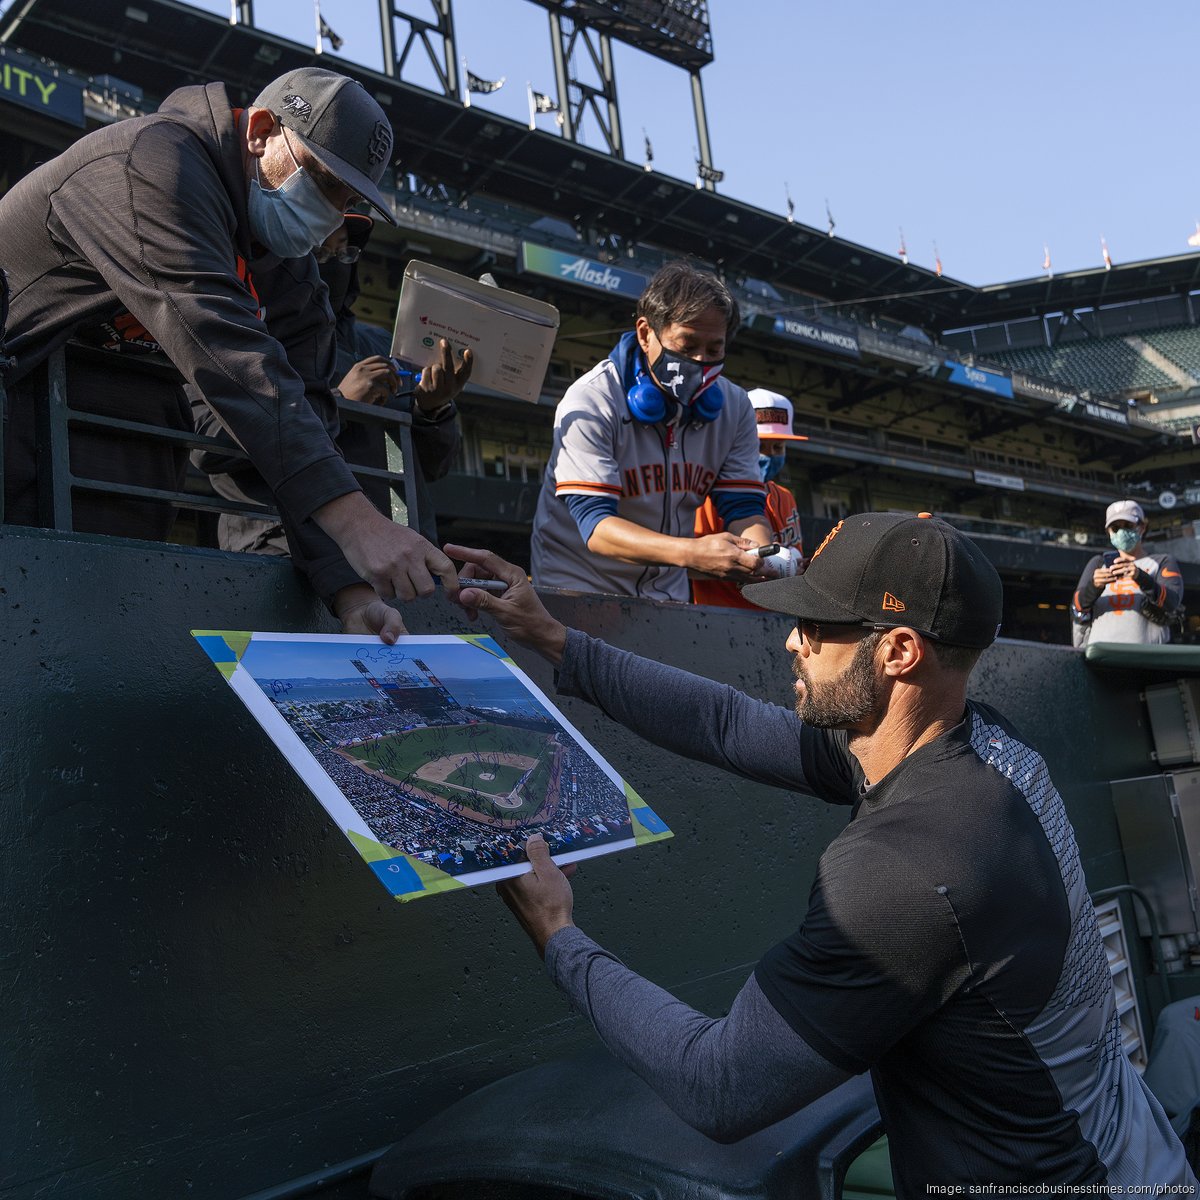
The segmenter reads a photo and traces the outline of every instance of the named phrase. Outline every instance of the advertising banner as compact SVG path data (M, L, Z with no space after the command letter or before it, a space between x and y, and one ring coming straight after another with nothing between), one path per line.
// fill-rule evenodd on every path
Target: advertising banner
M1087 415L1095 419L1118 425L1129 425L1128 416L1126 411L1089 401L1084 401L1082 408Z
M0 98L80 127L85 125L83 106L83 82L16 52L0 47Z
M1077 393L1060 385L1019 372L1013 372L1013 390L1056 404L1068 412L1079 399Z
M519 271L583 286L616 295L638 298L644 290L648 279L643 274L528 242L522 242L520 248Z
M759 314L752 321L752 328L770 333L790 341L804 343L837 354L857 359L861 357L858 339L854 333L796 315L772 316L768 314Z
M1025 482L1022 478L985 470L975 469L973 473L975 481L978 483L1010 490L1025 491Z
M949 372L945 377L950 383L1010 399L1014 397L1011 376L1005 372L973 366L960 362L948 360L942 369Z

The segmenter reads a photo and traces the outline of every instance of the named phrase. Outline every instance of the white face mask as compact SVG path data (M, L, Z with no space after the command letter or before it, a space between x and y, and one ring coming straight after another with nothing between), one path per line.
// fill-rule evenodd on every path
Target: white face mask
M276 188L266 188L261 183L258 158L256 159L255 178L249 182L248 213L252 237L273 253L283 258L301 257L322 243L342 225L345 216L324 195L313 177L296 161L284 130L284 143L296 169Z

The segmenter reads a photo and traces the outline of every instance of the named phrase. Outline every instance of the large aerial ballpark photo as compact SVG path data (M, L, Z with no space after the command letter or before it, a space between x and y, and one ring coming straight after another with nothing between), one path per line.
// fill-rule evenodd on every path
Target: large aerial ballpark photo
M668 830L488 637L406 637L391 646L350 637L204 632L196 636L266 730L393 894L402 897L503 878L522 869L524 840L535 830L545 837L557 861L571 861L669 835Z

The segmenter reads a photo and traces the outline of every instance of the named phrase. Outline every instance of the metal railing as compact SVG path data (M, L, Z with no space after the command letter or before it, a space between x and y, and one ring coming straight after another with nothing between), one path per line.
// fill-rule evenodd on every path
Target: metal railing
M39 526L62 531L73 531L79 492L170 504L173 508L220 514L234 514L270 520L279 518L275 507L224 499L204 481L190 490L147 487L131 483L107 481L74 474L69 456L72 429L103 430L133 439L183 448L213 450L226 459L250 462L248 454L233 442L159 424L92 413L71 406L66 352L62 347L51 354L44 368L46 395L37 399L36 429ZM337 409L343 420L375 426L388 440L388 468L348 463L357 480L383 479L390 487L392 520L417 528L421 518L417 487L407 487L407 471L414 462L410 413L340 399ZM154 359L123 359L120 370L161 376L165 387L182 386L182 379L170 365ZM0 524L5 523L4 436L9 396L0 370ZM82 353L103 354L83 347Z

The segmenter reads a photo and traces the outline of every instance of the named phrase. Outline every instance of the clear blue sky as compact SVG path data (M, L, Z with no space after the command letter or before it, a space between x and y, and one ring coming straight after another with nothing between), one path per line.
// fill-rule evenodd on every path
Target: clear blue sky
M328 678L357 680L362 676L352 665L351 659L358 657L372 670L382 674L395 669L416 671L411 660L418 657L438 676L445 679L494 677L507 680L511 675L492 654L466 643L427 644L422 647L390 647L364 638L361 648L347 643L321 642L280 642L253 640L242 661L256 679Z
M932 267L935 241L947 274L979 285L1039 275L1046 243L1056 272L1100 266L1102 234L1116 263L1193 252L1186 242L1200 216L1200 164L1191 138L1198 9L1180 0L1133 4L1111 0L1010 0L1002 5L960 0L823 0L709 0L715 60L703 73L714 161L726 174L722 193L783 214L788 183L799 220L824 229L827 197L840 235L890 254L898 251L901 226L912 262ZM473 102L513 118L527 120L526 82L553 95L554 79L546 11L527 0L453 0L459 48L475 75L508 78L504 89ZM695 135L687 75L639 52L617 46L616 71L628 156L641 161L643 126L653 142L656 170L693 179ZM372 66L381 65L376 0L325 0L324 16L345 41L341 56ZM310 0L255 0L258 24L297 41L312 41ZM227 14L228 0L200 0L199 7ZM422 16L432 11L424 0L408 0L408 10ZM586 130L585 141L600 145L596 131Z

